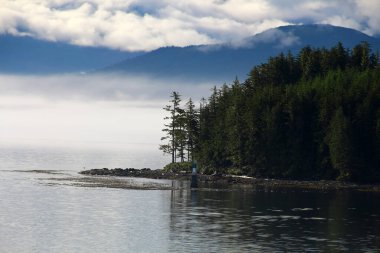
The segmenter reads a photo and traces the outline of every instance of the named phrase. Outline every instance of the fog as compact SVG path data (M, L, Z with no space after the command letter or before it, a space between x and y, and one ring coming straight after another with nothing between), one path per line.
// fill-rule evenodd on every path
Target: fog
M164 123L165 112L162 108L169 102L171 91L178 91L182 96L184 103L190 96L196 101L204 97L209 96L211 87L217 83L196 83L180 80L163 80L134 76L112 75L65 75L43 76L28 76L0 75L0 145L21 145L98 148L121 148L132 145L138 147L138 144L150 145L158 147L162 134L161 130Z

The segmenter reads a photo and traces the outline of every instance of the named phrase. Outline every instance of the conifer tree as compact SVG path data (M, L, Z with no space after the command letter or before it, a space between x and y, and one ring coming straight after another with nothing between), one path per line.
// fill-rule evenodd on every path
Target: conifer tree
M193 158L194 150L197 143L199 132L199 120L197 112L195 108L195 106L191 98L190 98L186 104L185 112L186 118L186 125L187 156L187 160L192 162Z
M339 175L338 179L345 180L349 180L353 178L353 153L353 149L351 139L350 124L348 120L344 114L341 106L336 112L334 116L331 121L329 129L328 143L333 167L339 171Z
M160 149L165 153L172 155L172 163L176 162L177 155L176 154L178 143L177 137L178 135L177 131L179 123L179 116L180 104L181 100L180 95L178 92L173 91L171 95L170 105L168 105L163 109L168 112L170 116L163 118L169 122L164 125L166 127L161 130L167 134L160 139L168 141L166 144L160 145Z
M176 127L174 131L175 132L175 136L177 151L177 156L180 160L180 162L184 162L185 160L185 152L187 144L187 137L186 120L187 122L185 110L179 107L177 107Z

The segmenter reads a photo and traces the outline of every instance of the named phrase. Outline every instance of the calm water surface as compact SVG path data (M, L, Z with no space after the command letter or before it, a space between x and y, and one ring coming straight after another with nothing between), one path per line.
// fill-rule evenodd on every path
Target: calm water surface
M55 179L77 177L77 172L84 167L152 167L163 164L167 161L153 152L137 150L103 152L91 150L83 150L0 147L0 252L380 252L380 194L375 193L343 191L333 192L258 189L254 190L229 190L201 189L194 191L188 190L187 183L175 182L164 180L146 180L165 185L175 185L183 188L179 190L137 190L83 187L78 187ZM55 170L57 174L19 171L32 169Z

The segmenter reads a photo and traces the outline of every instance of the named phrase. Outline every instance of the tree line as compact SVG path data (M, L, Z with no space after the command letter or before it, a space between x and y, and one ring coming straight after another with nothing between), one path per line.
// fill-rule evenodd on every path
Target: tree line
M236 79L232 84L213 89L211 96L207 99L203 99L197 110L192 102L191 118L188 105L182 109L175 101L173 92L171 104L167 109L170 113L169 122L164 130L168 134L164 139L170 141L160 148L173 156L172 162L185 160L184 151L189 160L196 159L204 173L232 173L259 177L320 180L324 179L354 181L380 181L380 70L378 53L373 53L368 43L364 42L357 45L351 50L345 49L341 43L330 49L317 49L305 46L296 56L289 53L270 58L267 62L253 68L247 80L241 83ZM194 125L189 124L190 117Z

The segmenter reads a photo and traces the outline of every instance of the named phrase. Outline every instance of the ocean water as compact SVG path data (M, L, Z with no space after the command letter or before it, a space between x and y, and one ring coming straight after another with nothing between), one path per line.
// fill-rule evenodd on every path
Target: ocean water
M380 193L345 191L309 191L285 189L207 189L190 190L187 182L118 178L137 184L152 183L165 186L175 186L173 190L143 190L102 187L93 187L88 184L77 184L84 177L77 173L84 168L101 167L159 168L169 160L149 145L134 145L124 149L74 148L56 148L1 145L0 150L0 252L267 252L380 252Z

